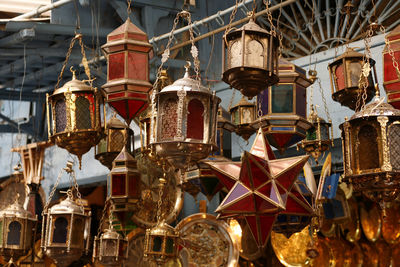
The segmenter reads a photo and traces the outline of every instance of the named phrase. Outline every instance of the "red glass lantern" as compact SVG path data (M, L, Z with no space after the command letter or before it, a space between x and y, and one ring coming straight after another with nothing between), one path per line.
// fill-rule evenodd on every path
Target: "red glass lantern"
M148 41L147 35L131 22L128 17L125 23L116 29L107 36L107 42L102 48L108 60L107 79L107 83L102 86L106 94L106 102L117 111L119 115L123 117L129 125L132 119L148 107L148 96L152 86L149 80L149 54L152 48L151 44Z
M385 37L386 45L383 51L383 76L384 80L383 84L387 95L388 101L391 105L397 109L400 109L400 73L398 70L398 63L396 63L400 61L400 25L399 25Z
M312 127L312 124L306 120L306 88L312 83L306 76L305 70L286 60L281 58L279 61L279 83L270 87L266 90L262 92L257 96L258 110L261 110L261 117L252 123L254 128L261 127L270 145L278 149L281 154L289 147L295 144L305 138L307 130Z

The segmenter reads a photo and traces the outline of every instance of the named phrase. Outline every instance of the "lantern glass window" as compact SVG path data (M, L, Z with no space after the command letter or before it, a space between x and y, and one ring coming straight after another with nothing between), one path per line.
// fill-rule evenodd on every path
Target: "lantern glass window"
M140 192L139 183L138 183L140 180L140 173L134 173L129 175L129 196L140 196Z
M76 128L79 129L88 129L92 128L91 125L91 121L90 104L89 100L83 96L79 96L76 100L76 109L75 113L76 119Z
M204 111L204 107L201 101L197 99L193 99L189 102L188 107L187 126L187 138L191 138L196 139L203 140L204 130L204 117L203 119Z
M97 153L98 154L107 152L107 137L106 137L102 139L101 139L96 148L97 150L96 154Z
M350 80L349 81L349 87L358 87L359 83L360 76L362 71L361 62L359 61L347 61L348 65L348 71Z
M125 143L125 140L123 132L119 129L111 129L109 130L110 146L110 151L113 152L120 152L122 149Z
M317 139L317 129L315 127L311 127L308 131L307 129L306 136L306 140L313 141Z
M0 220L0 245L4 244L3 243L3 222L4 221Z
M229 64L228 69L241 66L242 64L242 53L243 47L241 39L240 39L236 41L235 41L230 45L229 58Z
M84 236L84 228L85 230L84 220L81 218L75 218L73 221L72 241L72 244L75 245L79 246L83 246Z
M13 221L9 224L8 228L7 243L7 245L15 245L19 246L20 245L21 233L22 228L21 224L17 221Z
M128 60L129 64L127 65L128 67L128 78L132 79L141 80L147 80L148 78L148 73L147 75L148 70L147 66L148 62L148 55L147 53L143 53L133 52L129 51L131 52L128 52Z
M67 123L66 107L64 99L57 101L55 107L56 129L56 133L62 132L65 130Z
M125 64L125 55L124 51L119 53L109 54L108 67L108 80L110 81L116 79L124 78Z
M166 240L165 252L168 254L173 254L174 252L174 242L173 238L169 237Z
M126 195L126 175L124 174L112 174L112 196L122 196ZM115 162L118 163L120 162Z
M162 238L159 236L155 236L153 239L153 245L152 247L154 252L161 252L162 244Z
M163 108L162 106L161 135L161 141L169 140L173 140L176 135L177 131L177 111L176 113L177 107L177 101L174 99L169 99L164 102Z
M378 168L380 167L379 161L378 136L376 129L370 125L365 125L360 128L358 135L358 161L360 170L366 170Z
M390 161L393 168L393 169L398 170L400 169L400 125L398 124L393 124L389 126L388 131L388 136L390 148Z
M102 255L105 256L115 256L116 253L115 252L117 249L117 240L104 240L103 243L104 245Z
M329 133L329 125L325 123L322 123L320 126L321 141L322 140L328 140L330 138Z
M251 39L247 42L245 60L245 65L250 67L263 68L264 64L264 50L263 46L259 41L252 39Z
M68 220L64 217L57 217L54 223L52 243L66 243L67 239L68 229Z
M253 107L243 107L242 110L242 124L252 123L254 119L253 112Z
M271 93L272 97L271 102L271 112L274 113L292 113L293 111L293 86L289 84L280 84L282 85L277 85L271 86Z

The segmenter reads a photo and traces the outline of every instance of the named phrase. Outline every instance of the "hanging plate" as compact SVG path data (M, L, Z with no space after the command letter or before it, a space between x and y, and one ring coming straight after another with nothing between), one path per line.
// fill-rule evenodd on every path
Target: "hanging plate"
M356 200L353 198L347 199L350 210L350 217L347 221L340 225L342 232L346 239L350 242L356 242L360 239L361 235L360 223L358 210L358 206Z
M385 209L385 213L382 217L382 236L385 241L389 244L395 244L399 243L400 239L400 208L398 203L394 202L391 206Z
M318 256L310 261L310 266L313 267L331 267L335 266L335 262L333 257L333 253L330 246L329 245L324 238L320 237L318 237L318 239L316 243L316 247L318 252Z
M381 228L382 224L380 211L378 206L377 206L374 202L369 210L367 210L364 204L360 208L360 214L361 224L364 234L369 241L374 242L378 239L381 233Z

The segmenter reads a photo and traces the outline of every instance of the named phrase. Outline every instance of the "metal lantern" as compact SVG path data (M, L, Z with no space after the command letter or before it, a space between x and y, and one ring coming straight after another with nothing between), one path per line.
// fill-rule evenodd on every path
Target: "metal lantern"
M110 227L103 232L100 237L96 236L94 242L93 257L93 261L99 263L104 266L122 266L124 261L128 258L128 237L123 238L114 228Z
M192 163L205 158L211 153L216 145L217 110L220 98L213 92L201 85L199 80L195 80L189 77L189 66L186 66L186 72L183 78L176 81L171 85L165 87L155 95L155 103L153 109L153 117L156 123L151 127L155 127L151 133L150 144L157 157L166 160L176 169L185 169Z
M306 137L306 131L313 126L306 118L306 89L312 82L307 78L305 70L282 58L279 58L279 83L270 87L266 90L260 93L257 97L258 109L262 116L252 123L254 128L261 127L270 145L278 149L281 154L289 147L300 141Z
M29 211L25 210L18 201L19 197L17 197L15 202L5 209L0 211L0 254L6 261L14 259L15 260L24 255L31 249L35 241L34 239L36 230L37 216L32 215Z
M123 122L114 116L106 123L105 130L105 137L101 140L95 148L95 158L101 162L104 165L110 169L112 168L112 163L117 156L121 151L124 146L128 148L129 151L133 151L134 135L133 131Z
M232 121L236 127L235 132L245 140L247 141L250 137L252 135L256 132L255 128L250 125L255 120L256 116L256 104L248 101L243 97L235 106L233 106L230 110Z
M83 155L99 142L102 137L103 133L101 129L100 106L103 98L96 88L92 87L83 81L77 80L73 70L73 78L62 87L55 90L51 96L47 95L47 101L48 109L47 113L48 121L49 136L52 141L60 147L67 149L71 153L77 155L80 162ZM51 111L51 123L49 111Z
M141 197L140 183L141 183L140 173L137 167L137 163L134 157L123 146L123 149L115 159L110 174L110 199L113 205L113 213L118 217L122 224L124 224L126 219L130 218L129 214L131 214L136 208Z
M157 265L162 265L171 259L178 258L178 240L179 234L174 228L162 221L158 224L154 228L146 230L145 243L144 256L146 259L157 263Z
M376 97L376 100L366 106L363 110L356 113L348 120L341 124L340 127L342 134L344 166L344 181L353 185L353 190L362 193L373 200L381 203L395 199L400 191L400 111L394 108L389 104L385 103Z
M375 62L373 59L369 59L371 70L368 77L368 85L365 93L364 88L360 88L360 78L362 71L364 55L353 50L355 49L349 47L342 55L338 57L331 63L328 66L331 81L332 95L333 100L340 103L341 105L346 106L353 110L357 109L357 99L364 94L366 94L366 102L369 102L373 98L375 90L375 85L377 82L376 75Z
M43 217L41 247L46 255L56 261L57 266L67 266L81 257L83 251L87 252L89 248L91 214L91 211L85 211L83 206L76 203L69 193L67 198L59 203L44 211L44 215Z
M230 32L223 37L223 45L222 80L227 83L232 87L238 90L245 96L252 98L268 87L278 82L277 70L278 62L278 41L276 37L266 30L257 25L252 17L250 21L239 29Z
M297 144L298 148L302 148L306 153L312 156L317 163L322 153L328 150L331 145L333 145L333 139L331 139L331 122L326 122L323 118L319 117L313 105L312 104L310 116L308 116L308 120L313 126L307 130L306 139Z
M400 109L400 75L398 63L400 59L400 26L398 26L385 36L386 45L383 51L383 85L385 89L387 95L388 101L391 105L397 109Z
M123 117L129 126L132 119L145 110L148 105L148 96L152 86L149 80L149 56L152 46L148 41L147 35L131 22L129 18L123 24L112 32L107 37L107 43L101 47L107 58L107 83L102 86L105 92L107 103L115 109L119 115Z

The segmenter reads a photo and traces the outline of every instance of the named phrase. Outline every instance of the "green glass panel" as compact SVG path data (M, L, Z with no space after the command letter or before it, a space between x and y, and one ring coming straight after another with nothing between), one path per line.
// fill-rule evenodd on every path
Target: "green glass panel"
M308 130L307 129L306 140L316 140L317 138L317 136L315 128L310 128L312 129Z
M162 238L158 236L156 236L153 240L153 249L151 249L155 252L161 252L162 242Z
M173 254L174 248L174 240L171 238L167 238L166 247L166 253L171 254Z
M234 113L234 123L238 125L239 123L240 125L239 110L240 109L236 109Z
M271 101L272 107L272 113L292 113L293 111L293 90L292 85L286 84L282 84L284 85L275 85L271 87L272 97Z

